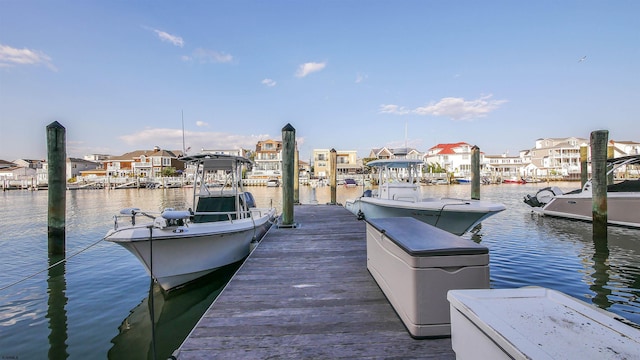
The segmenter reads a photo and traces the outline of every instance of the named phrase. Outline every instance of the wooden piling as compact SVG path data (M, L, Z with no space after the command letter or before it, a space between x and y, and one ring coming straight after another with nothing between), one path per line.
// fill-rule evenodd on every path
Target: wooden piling
M293 194L293 198L294 204L300 204L299 197L299 153L297 149L297 147L294 152L295 156L294 157L294 175Z
M479 147L474 145L471 150L471 199L480 200L480 151Z
M331 197L330 204L334 205L338 202L336 201L337 195L337 152L333 147L330 151L329 161L330 163L330 191Z
M581 176L581 188L583 188L585 184L588 180L588 148L585 144L580 147L580 154Z
M280 225L286 227L293 227L293 177L294 179L293 173L295 158L296 131L291 124L287 124L282 129L282 221Z
M284 227L294 227L294 178L295 129L292 125L288 124L282 129L282 141L283 143L282 158L283 169L282 174L282 193L283 197L282 206L282 220L280 225Z
M592 131L590 140L591 150L592 176L592 212L593 232L594 238L607 238L607 233L608 210L607 207L607 172L606 164L607 154L608 132L607 130Z
M59 122L55 121L46 127L47 137L47 154L48 176L48 251L49 255L65 255L65 234L66 198L66 130Z

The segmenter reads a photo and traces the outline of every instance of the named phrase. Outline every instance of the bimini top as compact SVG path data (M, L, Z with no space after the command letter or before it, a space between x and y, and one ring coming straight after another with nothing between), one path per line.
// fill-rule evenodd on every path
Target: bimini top
M376 160L366 163L367 166L375 167L402 168L407 168L416 165L423 164L423 161L419 159L382 159L380 160Z
M228 169L232 169L239 165L246 164L252 164L252 161L246 158L241 156L222 154L198 154L181 158L179 160L187 163L191 163L197 165L201 164L206 170Z
M640 155L629 155L631 156L626 156L622 157L607 159L607 164L619 167L620 166L630 164L640 164Z

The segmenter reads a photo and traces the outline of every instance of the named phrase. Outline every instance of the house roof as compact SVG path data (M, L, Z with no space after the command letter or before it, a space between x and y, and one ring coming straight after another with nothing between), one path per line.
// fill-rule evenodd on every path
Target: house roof
M118 160L129 160L131 161L142 156L151 157L159 157L157 156L166 157L178 158L177 154L181 154L181 151L174 151L161 149L159 150L137 150L130 152L124 154L119 156L113 156L108 159L109 161Z
M433 150L442 149L435 154L438 154L447 155L452 154L456 154L455 150L453 149L463 146L472 146L465 142L457 142L459 143L438 144L429 149L428 152L430 152Z

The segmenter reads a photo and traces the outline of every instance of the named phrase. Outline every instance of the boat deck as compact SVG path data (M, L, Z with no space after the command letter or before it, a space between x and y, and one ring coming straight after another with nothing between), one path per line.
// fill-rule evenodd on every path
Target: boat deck
M450 338L419 340L413 339L367 269L365 224L341 206L329 205L300 205L294 207L294 218L299 227L291 229L273 227L267 234L198 323L176 354L178 359L253 359L276 358L314 359L342 358L455 359Z

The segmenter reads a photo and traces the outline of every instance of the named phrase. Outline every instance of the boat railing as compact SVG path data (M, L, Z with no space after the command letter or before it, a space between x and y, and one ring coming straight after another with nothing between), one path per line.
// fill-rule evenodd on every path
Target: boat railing
M119 220L121 218L130 219L131 225L134 226L136 225L136 215L142 215L154 221L157 217L162 214L158 212L152 212L142 211L137 208L126 208L121 210L120 210L119 214L114 215L114 230L118 230Z

